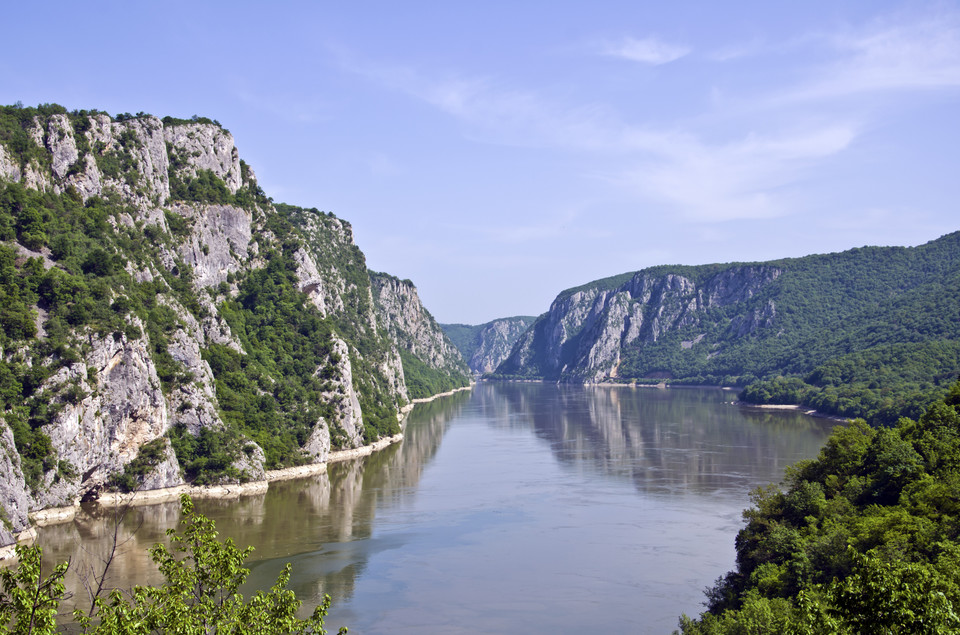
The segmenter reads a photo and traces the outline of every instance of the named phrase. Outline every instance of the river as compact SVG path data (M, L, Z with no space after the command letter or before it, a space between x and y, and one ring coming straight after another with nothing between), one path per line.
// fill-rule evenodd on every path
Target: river
M291 586L310 608L327 592L334 598L328 628L349 627L351 633L671 633L680 614L702 611L703 589L734 565L734 539L753 488L781 480L785 466L816 455L829 433L830 424L795 412L746 409L732 404L733 393L716 389L657 389L559 386L535 383L479 383L474 390L417 406L407 420L404 442L365 458L330 465L327 474L296 481L271 483L268 493L230 501L200 500L195 507L215 520L221 535L257 549L249 560L249 589L270 587L286 561L293 564ZM177 503L136 508L115 524L112 513L86 507L75 522L42 528L39 540L49 561L72 558L70 586L82 606L85 600L80 578L108 552L116 529L120 547L111 568L110 584L121 587L160 581L145 551L180 519Z

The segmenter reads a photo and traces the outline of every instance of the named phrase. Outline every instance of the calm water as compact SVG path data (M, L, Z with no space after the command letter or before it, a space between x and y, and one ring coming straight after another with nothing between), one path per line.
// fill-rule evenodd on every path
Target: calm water
M733 541L752 488L780 480L785 466L816 454L830 431L825 423L796 413L745 410L729 404L732 393L709 389L646 389L481 383L473 391L416 407L408 420L404 442L365 459L330 466L328 474L305 480L271 484L268 494L234 501L197 501L198 510L215 519L222 535L254 547L249 588L269 588L285 562L293 562L292 587L311 608L325 592L334 598L329 628L347 625L352 633L670 633L682 612L699 613L705 588L734 565ZM111 571L115 587L159 581L145 550L179 519L178 504L143 507L123 518L119 533L123 545ZM42 529L40 540L50 560L72 557L75 571L91 565L112 540L114 522L86 513L73 523ZM85 592L73 581L78 599Z

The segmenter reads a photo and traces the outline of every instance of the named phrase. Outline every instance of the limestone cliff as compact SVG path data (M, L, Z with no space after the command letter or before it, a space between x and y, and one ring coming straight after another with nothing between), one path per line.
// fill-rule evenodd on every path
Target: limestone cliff
M440 324L444 331L457 347L466 360L471 371L477 376L493 372L509 355L515 343L520 337L534 322L536 318L531 316L517 316L494 320L484 324L473 326L462 324Z
M621 377L659 378L671 375L672 367L651 362L632 364L626 374L622 366L625 357L637 358L636 351L668 346L673 354L710 356L717 354L723 340L732 333L744 337L772 325L776 309L775 302L761 298L761 292L780 276L782 269L768 265L738 265L699 279L670 272L643 271L564 292L553 303L549 311L540 317L520 338L509 356L497 369L498 373L513 375L533 375L556 380L594 382ZM729 313L737 315L733 320L716 317Z
M216 122L74 111L48 105L38 108L3 107L0 118L0 289L4 328L0 340L0 437L6 459L0 463L0 544L9 544L27 525L27 512L70 504L108 488L158 488L182 483L255 480L274 467L323 460L332 448L354 447L398 431L398 409L410 399L399 344L387 333L403 333L378 317L363 254L354 243L349 223L318 211L274 204L259 188L252 170L240 158L232 136ZM417 351L431 364L455 369L457 361L442 340L424 343ZM434 323L414 294L395 298L394 312Z
M469 370L460 353L445 334L433 317L422 304L412 282L381 273L369 272L378 321L400 348L404 366L404 372L411 390L411 397L425 397L431 394L466 385L468 381Z
M746 385L757 379L809 373L819 365L843 355L887 345L960 340L960 322L943 318L960 310L960 231L916 247L866 247L841 252L766 262L656 267L600 280L562 292L521 338L496 372L500 375L576 382L673 380L694 383Z

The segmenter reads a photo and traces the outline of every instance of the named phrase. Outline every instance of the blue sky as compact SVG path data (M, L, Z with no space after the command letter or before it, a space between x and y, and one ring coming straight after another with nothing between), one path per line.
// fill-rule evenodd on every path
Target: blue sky
M563 2L407 2L74 2L18 3L5 9L5 54L0 60L0 103L59 103L69 108L216 118L234 134L240 152L274 200L330 211L351 222L371 268L414 280L426 305L441 322L481 323L499 316L542 313L559 291L591 280L658 264L751 261L841 250L864 245L916 245L960 228L960 4L953 2Z

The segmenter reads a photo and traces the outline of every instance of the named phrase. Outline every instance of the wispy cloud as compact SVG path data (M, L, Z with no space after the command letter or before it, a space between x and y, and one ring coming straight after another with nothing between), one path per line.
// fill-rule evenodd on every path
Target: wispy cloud
M689 219L710 222L779 216L791 212L789 190L808 176L810 168L820 161L845 150L853 141L856 133L852 126L833 126L787 135L763 136L751 134L740 140L724 144L707 144L690 135L666 148L658 143L655 159L640 161L637 167L627 170L617 178L619 182L660 203Z
M554 148L583 156L584 173L627 190L655 208L701 222L772 217L796 212L799 186L814 177L825 162L847 150L872 123L858 110L836 108L836 99L885 91L903 92L960 87L960 13L909 20L899 16L841 32L802 35L783 45L790 53L788 62L799 49L815 46L818 54L790 68L779 85L770 83L760 92L723 100L722 109L698 119L659 123L631 122L611 106L603 102L563 103L531 88L519 88L499 77L451 76L437 80L410 69L355 65L350 69L424 101L463 122L467 136L487 143ZM603 54L652 65L667 63L689 54L692 49L653 38L628 38L596 48ZM755 41L705 54L715 61L755 60L757 51L770 45ZM512 235L497 236L506 241L545 235L542 227L517 227ZM722 138L713 124L724 120ZM736 127L749 120L750 129Z
M650 65L661 65L677 60L687 55L692 51L689 47L667 43L653 37L638 39L628 37L614 43L607 43L601 47L602 54Z
M778 97L779 101L811 101L850 96L862 93L885 91L911 91L960 87L960 16L954 13L911 20L888 20L877 21L862 29L824 36L823 39L836 54L834 61L813 69L807 80L781 93Z

